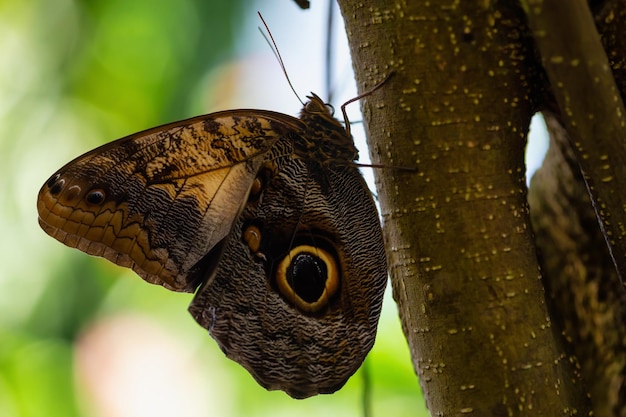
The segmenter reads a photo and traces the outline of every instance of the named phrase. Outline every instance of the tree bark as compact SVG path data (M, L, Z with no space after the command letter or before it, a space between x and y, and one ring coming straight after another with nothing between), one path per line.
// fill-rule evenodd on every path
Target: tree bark
M615 94L605 86L616 85L622 102L626 94L626 38L623 31L626 26L626 2L622 0L592 2L591 6L596 28L579 29L574 32L598 31L603 45L579 52L568 50L567 54L588 54L592 57L583 66L597 65L598 58L592 56L607 54L611 73L598 83L605 85L582 97L572 98L586 87L576 88L577 84L590 83L584 80L586 72L561 73L561 69L555 68L553 77L566 77L553 83L565 85L572 77L577 78L574 88L560 92L563 99L585 102L574 106L579 115L585 116L583 109L597 113L598 117L573 118L571 112L561 104L545 115L550 134L550 148L543 165L532 180L529 196L533 224L551 311L556 324L561 328L573 361L579 362L581 374L590 395L595 417L626 416L626 290L619 277L605 240L614 241L603 234L608 217L617 223L623 212L620 207L602 206L597 197L603 193L621 195L623 176L618 174L610 181L602 181L605 171L613 169L605 148L607 139L611 142L608 146L617 146L611 153L611 160L624 158L624 136L611 137L615 116L614 109L619 109L619 105L598 112L599 105L610 100ZM590 130L595 123L599 125L592 136L585 138L591 158L598 158L604 162L599 166L594 164L588 172L583 169L590 161L581 154L581 144L576 137ZM594 181L603 183L591 195L596 199L594 206L588 192ZM598 216L605 222L601 227L598 223ZM576 136L571 137L564 125ZM573 57L569 56L565 61L572 62ZM588 73L593 73L598 68L591 68ZM599 206L603 212L595 212Z
M524 174L524 148L529 121L547 87L522 11L512 2L402 2L341 0L340 5L344 17L359 88L364 92L394 70L396 74L381 90L361 100L373 161L387 167L376 172L394 294L398 303L403 326L431 415L589 415L590 405L580 380L562 345L558 329L553 328L547 309L529 221ZM416 168L414 173L401 167Z
M567 128L577 160L585 174L585 180L606 238L613 261L623 281L626 276L626 213L622 190L613 184L626 178L626 154L623 149L626 136L626 112L610 66L586 0L523 0L522 3L549 78L553 93L559 108L560 118Z
M595 417L626 417L626 388L624 381L626 374L626 293L615 268L588 194L587 188L565 129L553 114L545 115L551 138L550 148L543 164L532 179L529 195L532 223L540 256L545 285L550 297L551 314L557 326L562 329L570 355L570 361L579 364L582 377L589 392Z

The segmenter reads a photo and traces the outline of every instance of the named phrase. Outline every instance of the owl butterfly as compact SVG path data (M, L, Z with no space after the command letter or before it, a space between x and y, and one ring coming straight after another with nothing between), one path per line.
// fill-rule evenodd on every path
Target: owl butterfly
M358 156L351 136L317 95L311 95L298 118L266 110L236 110L213 113L143 131L101 146L71 161L50 177L40 190L37 203L40 224L45 232L66 245L132 269L146 281L174 291L197 292L188 310L196 321L208 330L225 354L245 367L264 388L283 390L296 399L338 390L359 367L374 342L387 276L386 262L380 225L373 199L354 161Z

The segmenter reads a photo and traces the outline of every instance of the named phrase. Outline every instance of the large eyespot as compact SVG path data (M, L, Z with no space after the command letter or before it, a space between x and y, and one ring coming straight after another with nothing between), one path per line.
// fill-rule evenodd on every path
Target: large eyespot
M327 306L331 298L339 290L340 273L336 258L323 248L306 245L300 245L293 248L279 263L275 273L276 284L281 294L290 302L303 311L312 313L317 312Z

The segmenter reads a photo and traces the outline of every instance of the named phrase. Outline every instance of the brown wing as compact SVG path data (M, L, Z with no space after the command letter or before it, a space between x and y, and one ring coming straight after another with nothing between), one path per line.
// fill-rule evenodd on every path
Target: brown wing
M147 281L178 291L192 291L202 277L196 276L195 266L228 235L247 198L251 186L267 152L280 137L303 130L302 121L283 114L258 110L237 110L210 114L144 131L110 143L86 153L64 166L47 181L40 190L37 203L40 225L50 235L65 244L96 256L101 256L119 265L131 268Z

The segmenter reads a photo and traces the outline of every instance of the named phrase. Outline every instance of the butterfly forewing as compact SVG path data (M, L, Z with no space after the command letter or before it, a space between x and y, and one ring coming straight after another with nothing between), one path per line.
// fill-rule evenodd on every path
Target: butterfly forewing
M67 245L93 255L104 257L119 265L132 268L147 281L180 291L193 291L199 277L189 277L190 271L212 248L228 235L233 222L241 210L256 174L267 152L279 137L301 130L300 120L279 113L242 110L216 113L151 129L110 143L79 157L62 168L50 178L40 191L37 202L40 225L48 234Z

